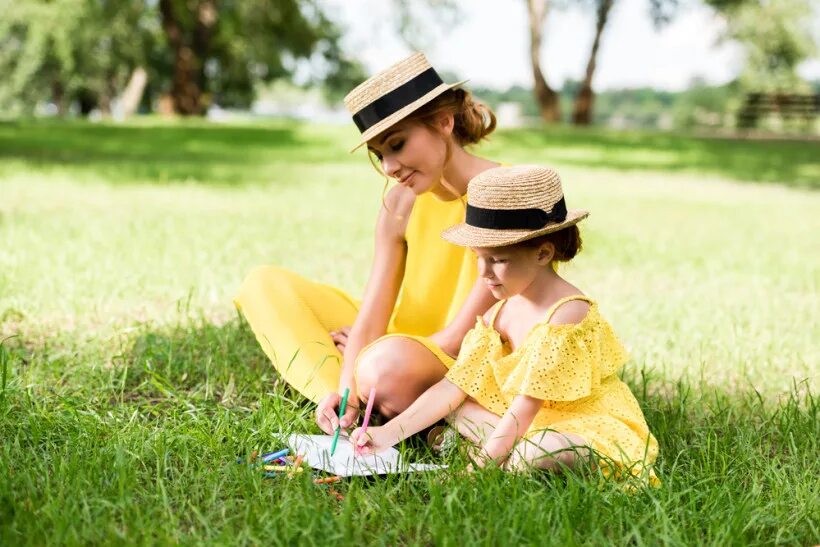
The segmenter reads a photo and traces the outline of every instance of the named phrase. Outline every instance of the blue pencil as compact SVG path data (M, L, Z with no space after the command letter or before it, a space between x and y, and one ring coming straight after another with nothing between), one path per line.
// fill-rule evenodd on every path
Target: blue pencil
M262 457L262 462L267 463L271 461L287 455L289 453L289 449L287 448L276 452L270 453Z

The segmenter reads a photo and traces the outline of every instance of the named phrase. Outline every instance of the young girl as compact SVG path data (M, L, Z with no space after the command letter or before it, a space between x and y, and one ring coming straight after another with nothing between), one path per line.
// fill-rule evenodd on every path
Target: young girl
M483 172L469 183L466 222L444 231L443 239L471 248L477 254L480 277L500 302L489 310L466 336L458 358L443 380L434 385L401 414L383 426L354 431L350 439L366 453L379 452L446 416L460 433L481 446L477 464L492 463L513 469L529 466L553 470L589 458L593 448L606 472L643 474L657 454L657 445L629 388L616 375L628 356L608 323L601 317L597 305L555 271L555 262L571 260L582 246L577 224L589 214L582 210L567 210L558 173L542 166L499 167Z
M379 386L375 409L390 417L403 410L425 390L444 376L476 314L484 313L496 300L478 278L475 262L467 250L440 239L440 231L463 218L467 182L480 172L499 165L470 153L464 148L479 142L495 129L494 114L465 91L442 81L423 55L418 52L365 81L344 99L362 135L357 148L365 144L384 174L399 183L387 193L375 227L375 255L361 303L337 288L313 282L287 270L271 266L256 268L246 279L235 299L263 348L284 380L318 405L316 419L322 430L331 434L339 424L346 428L355 422L361 401L375 384ZM351 389L345 414L338 419L339 394Z

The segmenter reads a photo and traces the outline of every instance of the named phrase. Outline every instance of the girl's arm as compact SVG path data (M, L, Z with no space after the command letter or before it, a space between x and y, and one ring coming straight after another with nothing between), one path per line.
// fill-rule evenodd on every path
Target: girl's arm
M515 445L524 435L532 423L537 413L543 406L543 400L524 395L517 395L508 410L501 419L482 449L483 461L478 461L479 465L483 465L491 460L499 464L503 463L507 458ZM554 325L571 324L576 324L583 320L589 310L589 303L577 300L562 304L555 312L549 322ZM485 317L485 321L488 320L489 312Z
M429 426L448 415L464 402L466 395L462 390L445 378L429 388L413 403L403 412L381 427L369 427L363 435L362 429L358 428L352 432L350 438L352 443L360 448L363 454L375 453L386 449Z
M482 466L493 460L498 466L505 461L515 445L519 441L530 426L537 413L543 407L543 400L524 395L517 395L508 410L502 417L495 429L484 445L478 464Z
M405 233L407 222L414 200L413 191L400 187L393 187L385 197L386 207L381 208L376 227L374 259L365 289L363 301L348 337L344 352L338 393L329 393L319 404L317 410L317 423L325 433L331 434L338 426L347 427L353 423L358 415L359 399L354 376L356 358L361 350L368 344L385 334L398 294L404 274L406 251ZM338 417L339 396L346 388L350 389L347 410L340 421Z
M458 353L464 337L469 330L475 325L476 317L485 314L497 300L488 289L485 282L480 278L478 278L453 321L442 330L435 333L430 338L449 355L455 357Z

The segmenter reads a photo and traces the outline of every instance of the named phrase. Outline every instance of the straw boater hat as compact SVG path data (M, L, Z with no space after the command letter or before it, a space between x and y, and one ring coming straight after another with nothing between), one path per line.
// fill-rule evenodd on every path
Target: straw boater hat
M422 53L416 53L370 78L352 90L344 99L345 106L353 117L354 122L362 133L360 142L350 151L353 152L372 138L390 127L436 97L448 90L463 84L466 80L451 84L444 83Z
M468 184L466 222L454 226L441 233L444 239L457 245L471 247L498 247L520 242L557 231L577 223L590 214L585 210L567 210L558 173L554 170L546 167L526 165L491 168L474 177Z

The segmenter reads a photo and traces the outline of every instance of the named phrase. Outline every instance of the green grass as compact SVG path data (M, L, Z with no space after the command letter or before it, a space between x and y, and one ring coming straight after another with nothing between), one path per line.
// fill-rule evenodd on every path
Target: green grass
M817 399L820 327L820 261L816 234L820 232L820 174L815 144L720 141L689 137L590 130L511 131L500 134L480 153L502 161L551 163L560 167L569 203L593 211L583 230L586 249L564 272L597 300L633 353L626 374L661 445L659 472L664 487L632 494L589 477L510 476L491 471L468 478L452 473L351 481L339 487L346 499L339 503L305 479L268 481L234 460L254 450L281 447L277 432L312 430L311 407L280 381L229 302L242 277L256 264L275 263L360 294L372 250L372 230L382 184L362 156L346 154L351 129L294 125L216 126L205 124L120 126L26 122L0 125L0 341L0 383L0 545L56 543L259 543L508 544L813 544L820 541L820 425ZM405 448L419 457L432 457L415 444ZM466 461L457 453L448 461L458 470Z

